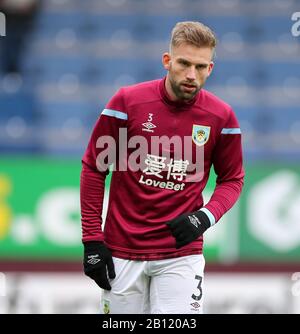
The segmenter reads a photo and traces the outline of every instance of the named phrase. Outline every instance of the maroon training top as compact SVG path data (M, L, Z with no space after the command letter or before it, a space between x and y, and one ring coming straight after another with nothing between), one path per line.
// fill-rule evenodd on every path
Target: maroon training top
M175 240L165 223L179 215L201 209L207 214L212 224L218 221L236 202L242 190L244 174L242 162L241 133L235 114L230 106L203 88L190 102L175 102L170 99L165 88L165 78L121 88L111 99L97 121L82 161L81 186L81 206L83 241L104 241L111 250L114 257L129 259L154 260L202 253L203 236L180 249L175 249ZM105 179L108 173L106 164L108 160L102 159L107 153L111 154L109 160L114 162L107 216L103 232L101 219ZM208 203L204 206L202 194L207 182L212 164L217 175L216 186L213 194ZM162 143L155 151L155 143L160 139ZM174 140L173 144L167 145L172 136ZM115 140L116 153L112 148ZM140 164L140 168L136 168L135 164ZM190 169L194 162L195 169ZM103 145L103 141L111 143Z

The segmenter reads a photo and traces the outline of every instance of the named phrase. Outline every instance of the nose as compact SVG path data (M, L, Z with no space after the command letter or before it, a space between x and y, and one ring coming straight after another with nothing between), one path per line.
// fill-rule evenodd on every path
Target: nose
M196 69L192 66L188 68L186 75L187 80L192 81L196 80Z

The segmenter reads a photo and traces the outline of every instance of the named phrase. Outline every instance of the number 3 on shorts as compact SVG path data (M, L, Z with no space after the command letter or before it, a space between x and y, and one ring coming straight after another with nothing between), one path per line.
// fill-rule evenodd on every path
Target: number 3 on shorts
M201 285L202 283L203 277L199 276L200 275L195 275L195 279L198 280L199 280L199 282L197 286L197 288L199 291L197 295L195 294L192 295L192 298L197 301L200 301L202 297L202 289Z

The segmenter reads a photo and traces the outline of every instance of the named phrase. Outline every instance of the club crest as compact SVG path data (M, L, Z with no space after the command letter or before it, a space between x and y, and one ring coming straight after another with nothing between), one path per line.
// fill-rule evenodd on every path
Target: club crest
M210 135L210 127L206 126L198 125L193 124L192 137L193 141L196 145L200 146L204 145L208 140Z

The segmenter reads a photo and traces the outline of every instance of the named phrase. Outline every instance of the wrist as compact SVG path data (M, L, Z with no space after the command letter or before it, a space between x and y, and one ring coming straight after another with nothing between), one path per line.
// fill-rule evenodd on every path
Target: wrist
M102 248L105 247L103 242L99 241L85 241L87 242L83 242L84 247L85 251L89 251L94 252L92 251L97 251Z
M208 218L210 223L210 227L214 225L216 222L215 216L214 216L210 210L204 207L199 210L200 211L202 212L205 213Z

